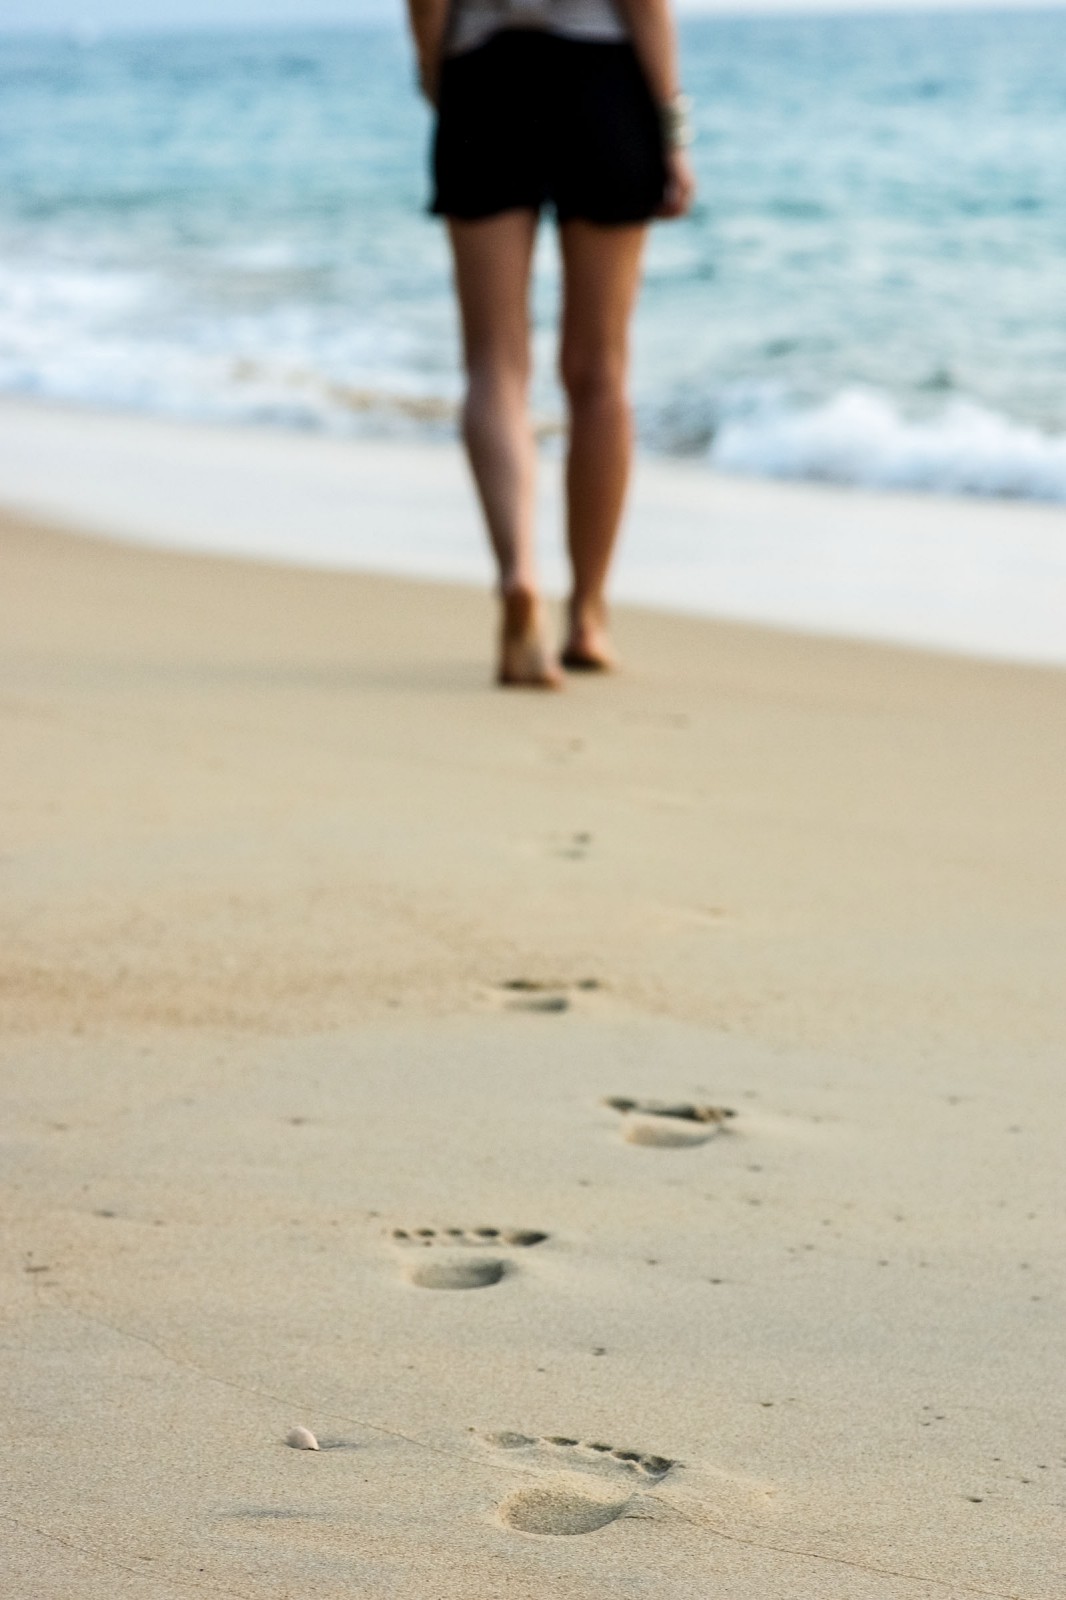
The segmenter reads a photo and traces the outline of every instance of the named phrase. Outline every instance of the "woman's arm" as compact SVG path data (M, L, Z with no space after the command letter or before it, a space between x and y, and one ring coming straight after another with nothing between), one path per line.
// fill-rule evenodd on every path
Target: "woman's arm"
M689 210L695 195L695 177L684 147L686 117L681 105L676 29L668 0L616 0L628 27L633 47L663 121L667 182L659 214L664 217L679 217Z
M449 0L407 0L409 20L417 54L419 79L424 94L431 104L436 105L441 61L449 11Z

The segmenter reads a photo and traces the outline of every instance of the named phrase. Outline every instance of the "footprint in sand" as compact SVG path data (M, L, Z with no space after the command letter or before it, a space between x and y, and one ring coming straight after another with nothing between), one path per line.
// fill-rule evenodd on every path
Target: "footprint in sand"
M568 1535L592 1533L630 1512L644 1519L672 1519L680 1529L757 1527L762 1521L774 1493L773 1486L704 1462L684 1463L663 1455L564 1436L534 1437L514 1431L479 1435L479 1442L499 1455L501 1468L511 1468L520 1480L497 1506L497 1517L504 1526L524 1534Z
M410 1229L397 1227L390 1230L390 1240L403 1252L403 1271L408 1281L420 1288L451 1290L475 1289L495 1285L514 1268L509 1252L536 1246L549 1238L546 1233L534 1230L485 1227L466 1229L455 1227L440 1229L425 1227Z
M682 1148L704 1144L724 1130L728 1121L736 1115L735 1111L725 1107L681 1102L675 1103L610 1096L603 1103L623 1116L622 1137L627 1143L664 1148Z
M570 1010L572 1003L570 996L576 992L592 992L602 988L598 979L588 978L572 981L561 980L555 981L521 977L508 980L498 986L505 997L505 1007L510 1010L544 1013L560 1013Z
M658 1484L676 1463L665 1457L564 1436L534 1437L508 1431L484 1436L485 1445L512 1453L528 1473L545 1469L543 1477L535 1477L504 1498L497 1511L504 1525L523 1533L555 1536L585 1534L596 1531L621 1517L633 1503L641 1484ZM565 1470L553 1470L557 1463Z

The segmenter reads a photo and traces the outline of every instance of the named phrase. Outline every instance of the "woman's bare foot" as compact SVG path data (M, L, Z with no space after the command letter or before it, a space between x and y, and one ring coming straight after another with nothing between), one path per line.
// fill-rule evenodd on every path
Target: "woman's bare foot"
M522 687L557 690L564 686L564 677L546 640L539 598L534 592L523 589L506 592L503 596L499 664L497 681L501 686Z
M607 633L605 605L601 602L591 605L578 605L572 602L570 608L570 621L567 641L560 658L563 666L571 671L588 672L609 672L617 669L618 663Z

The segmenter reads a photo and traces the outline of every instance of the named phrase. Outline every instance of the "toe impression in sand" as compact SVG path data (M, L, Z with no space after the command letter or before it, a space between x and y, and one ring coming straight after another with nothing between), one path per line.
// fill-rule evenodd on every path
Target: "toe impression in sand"
M463 1290L489 1287L499 1283L513 1268L511 1252L536 1246L549 1238L545 1232L528 1229L502 1229L486 1226L477 1228L393 1228L390 1233L391 1241L404 1252L403 1270L408 1282L419 1288L442 1290Z
M567 1435L533 1436L510 1430L481 1435L481 1442L493 1449L528 1453L529 1459L543 1465L552 1458L562 1456L570 1468L580 1465L598 1472L629 1478L633 1476L657 1482L679 1464L675 1459L627 1447L618 1447L599 1441L590 1441Z
M622 1137L627 1143L662 1148L685 1148L704 1144L724 1130L736 1113L725 1107L684 1102L677 1103L609 1096L603 1103L623 1116Z

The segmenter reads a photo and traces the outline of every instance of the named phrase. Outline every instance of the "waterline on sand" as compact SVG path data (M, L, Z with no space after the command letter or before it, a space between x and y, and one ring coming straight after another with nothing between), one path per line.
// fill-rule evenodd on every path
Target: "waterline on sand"
M1066 511L1058 507L765 482L709 472L704 464L644 459L639 468L615 585L615 599L671 610L1007 659L1066 664ZM0 402L0 503L73 527L150 544L316 567L363 570L487 584L491 571L464 463L455 445L338 439L273 430L198 425L9 402ZM550 591L562 592L564 574L555 473L547 463L541 477L546 576Z

